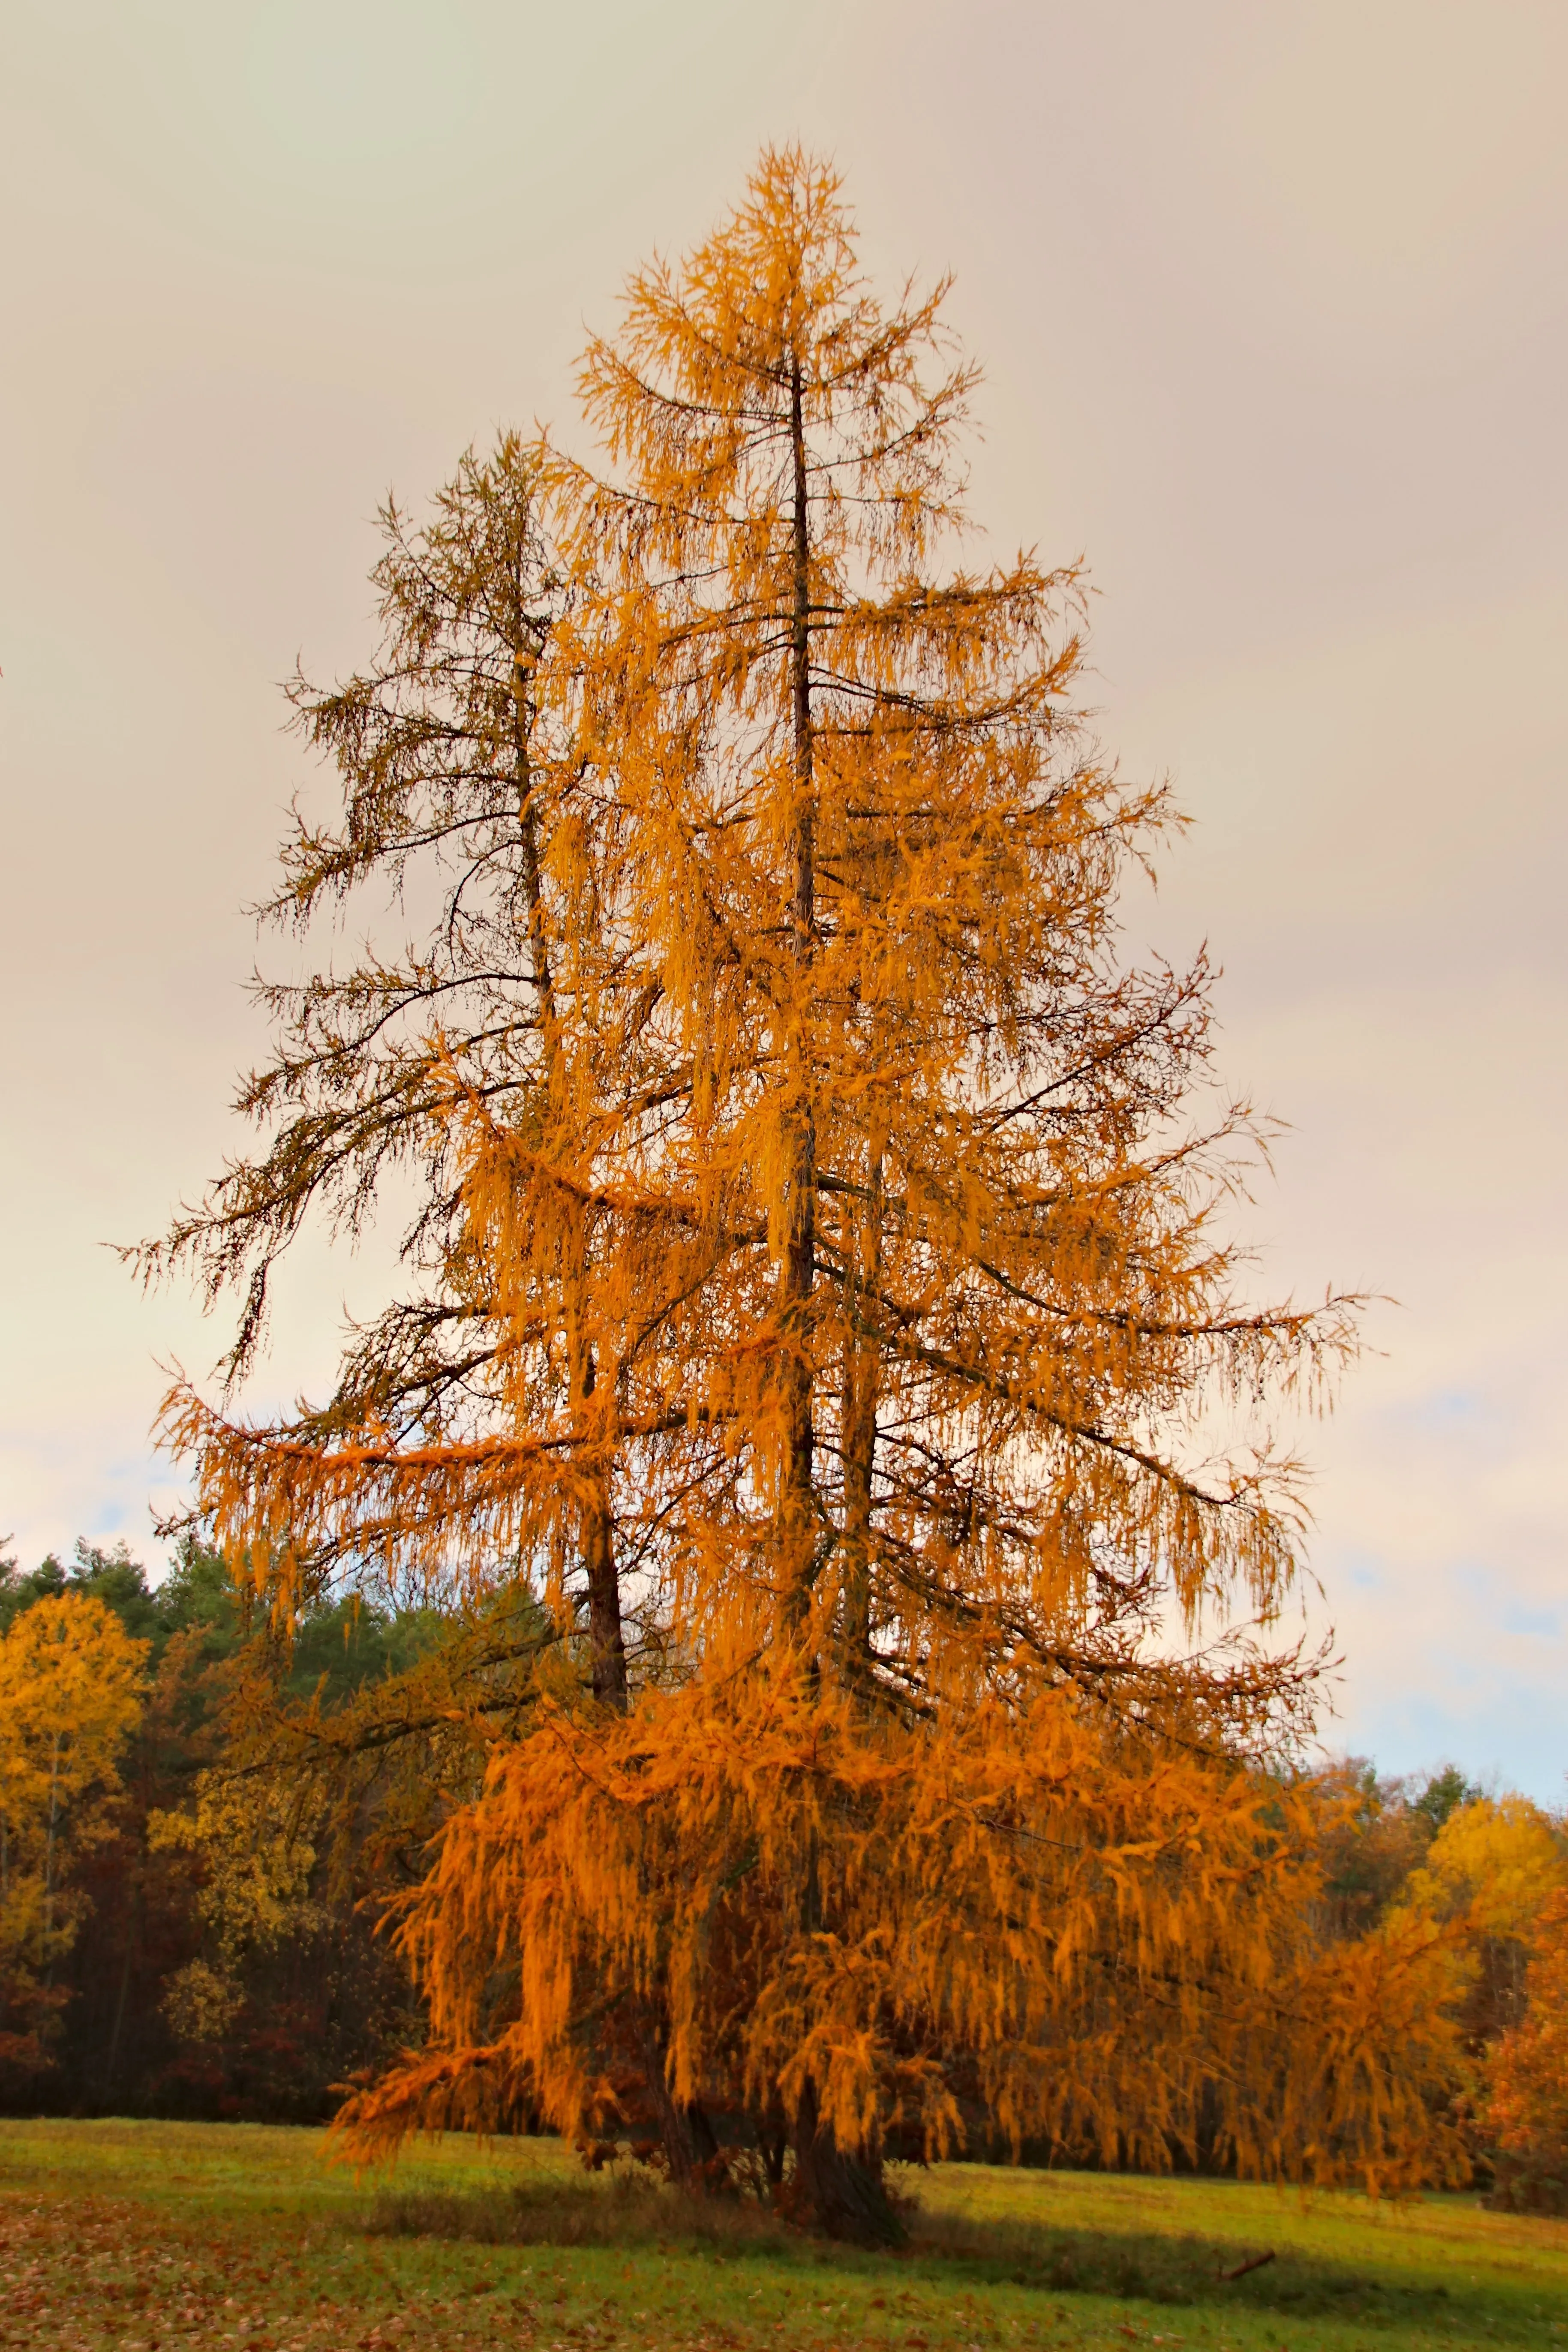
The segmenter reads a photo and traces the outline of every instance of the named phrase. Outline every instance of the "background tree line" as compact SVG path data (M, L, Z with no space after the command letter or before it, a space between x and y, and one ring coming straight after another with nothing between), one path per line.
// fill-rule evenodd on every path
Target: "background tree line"
M342 2081L418 2029L405 1970L356 1906L365 1888L359 1839L333 1835L322 1814L262 1770L249 1727L259 1708L342 1707L426 1638L422 1622L345 1606L307 1612L283 1648L242 1601L222 1560L188 1540L155 1587L128 1553L79 1544L68 1569L51 1557L28 1574L0 1561L0 2092L9 2110L308 2121L331 2113Z
M427 1611L320 1603L304 1613L285 1643L244 1603L223 1560L188 1538L156 1585L127 1551L79 1544L68 1568L51 1557L30 1573L0 1560L0 2090L6 2111L312 2121L331 2116L349 2081L381 2072L426 2030L418 1993L376 1920L388 1889L416 1885L444 1799L426 1748L418 1781L365 1762L378 1720L404 1727L412 1690L434 1696L429 1664L453 1633ZM1456 2053L1446 2088L1480 2180L1500 2202L1554 2210L1568 2206L1568 1839L1563 1820L1519 1795L1485 1793L1454 1767L1402 1780L1353 1758L1311 1776L1319 1829L1310 1932L1349 1943L1402 1919L1445 1936ZM460 1738L444 1749L445 1796L461 1797L478 1747ZM487 1635L496 1683L519 1672L493 1624Z

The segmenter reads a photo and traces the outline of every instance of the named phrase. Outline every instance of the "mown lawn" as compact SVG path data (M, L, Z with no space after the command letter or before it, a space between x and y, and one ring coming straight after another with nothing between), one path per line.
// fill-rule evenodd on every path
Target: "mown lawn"
M1224 2184L943 2167L907 2176L917 2207L908 2252L878 2257L821 2247L758 2214L692 2211L641 2182L582 2173L560 2144L443 2142L408 2156L387 2184L324 2163L321 2134L259 2127L0 2121L0 2347L115 2347L123 2352L203 2344L258 2352L444 2352L462 2345L607 2352L609 2347L908 2347L908 2352L1147 2344L1224 2352L1390 2352L1426 2345L1568 2346L1568 2223L1492 2216L1464 2198L1377 2206L1353 2196L1297 2196ZM1221 2276L1270 2250L1274 2259L1237 2277Z

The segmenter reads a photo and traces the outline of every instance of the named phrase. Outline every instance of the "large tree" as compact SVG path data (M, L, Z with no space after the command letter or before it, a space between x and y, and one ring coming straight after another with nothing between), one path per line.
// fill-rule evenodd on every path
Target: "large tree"
M862 281L834 175L795 152L766 155L739 211L694 255L632 279L620 334L588 348L582 392L606 453L597 474L540 449L467 467L422 535L388 515L388 654L374 677L303 705L348 786L343 830L300 835L278 906L293 911L418 855L445 856L452 872L430 948L278 999L285 1042L246 1099L279 1128L148 1260L194 1255L213 1287L247 1274L254 1338L266 1266L315 1198L358 1217L390 1156L414 1154L426 1185L411 1241L426 1285L359 1341L327 1409L259 1428L177 1392L169 1428L197 1457L199 1509L282 1601L327 1577L416 1573L470 1591L525 1580L550 1613L531 1711L491 1742L482 1787L449 1811L402 1930L431 2000L432 2046L355 2108L366 2135L521 2098L579 2133L657 2125L673 2168L711 2176L748 2148L824 2227L892 2234L879 2163L889 2147L949 2147L974 2128L1155 2161L1204 2143L1260 2168L1408 2163L1421 2115L1416 1981L1397 1953L1315 1954L1300 1938L1310 1878L1268 1758L1301 1722L1311 1680L1297 1655L1215 1630L1274 1617L1297 1570L1297 1468L1258 1425L1267 1398L1319 1381L1352 1343L1350 1302L1261 1309L1245 1301L1225 1216L1258 1138L1247 1109L1213 1097L1206 970L1139 969L1120 951L1120 895L1176 818L1163 790L1124 785L1073 715L1082 600L1077 572L955 562L963 521L958 452L973 377L942 326L942 289L884 308Z

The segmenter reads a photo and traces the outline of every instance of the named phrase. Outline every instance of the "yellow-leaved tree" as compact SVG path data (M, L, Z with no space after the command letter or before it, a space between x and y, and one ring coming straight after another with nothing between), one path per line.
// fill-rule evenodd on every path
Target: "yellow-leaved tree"
M46 2063L48 2023L55 2006L53 1970L74 1941L86 1903L71 1874L78 1855L111 1832L109 1811L120 1789L118 1762L142 1713L146 1643L129 1637L116 1614L92 1596L65 1593L41 1598L16 1615L0 1640L0 2057L26 2067Z
M1422 1864L1410 1874L1401 1899L1410 1909L1446 1919L1461 1918L1469 1936L1500 1947L1527 1945L1544 1902L1568 1882L1568 1839L1562 1822L1525 1796L1510 1793L1493 1798L1477 1796L1454 1809L1440 1826Z
M1448 1932L1460 2028L1472 2053L1478 2053L1519 2021L1537 1921L1549 1899L1568 1885L1568 1839L1562 1823L1522 1795L1510 1794L1492 1799L1479 1796L1455 1809L1437 1831L1423 1864L1409 1874L1397 1910L1409 1917L1442 1925Z
M1508 2209L1568 2212L1568 1887L1560 1884L1542 1907L1530 1931L1523 2012L1508 2026L1489 2056L1484 2121L1493 2144L1496 2178L1493 2202Z
M184 1851L195 1855L204 1871L196 1908L212 1936L216 1964L199 1956L172 1975L163 1996L163 2010L181 2040L220 2042L244 2004L238 1969L246 1957L312 1922L309 1881L317 1853L294 1814L288 1792L276 1779L225 1776L210 1769L198 1774L189 1811L153 1811L146 1825L151 1851Z
M1258 1140L1249 1112L1212 1095L1206 970L1142 969L1121 951L1120 897L1177 818L1163 791L1124 785L1074 716L1082 592L1076 571L963 562L961 441L973 375L942 327L942 289L884 307L862 280L835 175L793 151L765 155L741 207L698 252L633 278L620 334L588 349L583 398L606 453L597 475L542 446L467 471L381 573L391 642L380 670L307 709L345 778L343 832L300 834L279 907L299 911L431 850L449 859L448 919L432 949L279 999L286 1038L248 1098L278 1133L145 1259L249 1280L253 1334L267 1265L314 1200L358 1216L390 1155L416 1160L429 1186L411 1243L428 1288L359 1342L328 1407L261 1427L175 1391L166 1428L197 1462L197 1509L283 1611L330 1577L413 1579L471 1609L512 1588L537 1598L527 1686L447 1806L399 1928L430 2003L431 2042L348 2111L361 2143L523 2105L577 2134L655 2132L674 2172L712 2180L745 2158L819 2227L868 2239L897 2234L884 2154L1030 2142L1158 2166L1184 2152L1266 2173L1418 2179L1450 2160L1429 2105L1452 2055L1432 1934L1313 1943L1312 1808L1277 1762L1310 1712L1310 1665L1258 1638L1290 1589L1301 1525L1297 1464L1269 1442L1268 1400L1319 1387L1352 1345L1352 1302L1257 1307L1224 1222Z

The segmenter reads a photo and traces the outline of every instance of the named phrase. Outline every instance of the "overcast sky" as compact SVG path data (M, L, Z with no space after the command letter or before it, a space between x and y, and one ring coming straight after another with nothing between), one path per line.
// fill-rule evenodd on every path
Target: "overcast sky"
M939 5L925 0L8 0L0 16L0 168L5 184L0 748L5 803L0 1206L0 1521L25 1563L84 1534L158 1559L148 1507L178 1487L146 1445L164 1360L205 1369L221 1342L180 1294L142 1298L102 1244L149 1232L242 1140L226 1112L236 1070L266 1045L242 986L258 950L241 908L261 893L300 762L276 688L299 653L322 677L368 654L373 510L389 486L417 503L471 439L541 416L572 442L571 362L639 258L693 242L735 198L761 142L799 137L838 161L875 276L956 271L952 319L986 368L973 506L1004 544L1091 563L1100 730L1133 773L1169 771L1196 822L1146 927L1174 952L1207 936L1220 962L1226 1074L1291 1124L1252 1217L1269 1286L1365 1286L1388 1294L1334 1420L1304 1434L1320 1465L1313 1563L1345 1663L1329 1741L1407 1770L1447 1758L1560 1801L1568 1761L1563 1192L1565 493L1568 9L1558 0L1205 0ZM322 1385L343 1306L371 1306L386 1268L314 1255L288 1281L262 1397Z

